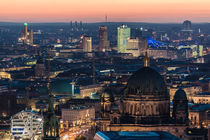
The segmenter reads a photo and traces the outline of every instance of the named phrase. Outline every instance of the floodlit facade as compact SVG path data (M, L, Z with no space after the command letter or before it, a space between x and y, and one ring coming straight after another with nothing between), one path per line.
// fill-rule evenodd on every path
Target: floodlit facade
M41 139L42 132L43 126L43 120L42 116L38 115L38 113L31 111L22 111L18 113L11 117L11 138L14 139Z
M93 107L87 107L81 106L83 107L76 107L69 109L62 109L62 121L64 122L68 122L69 125L72 126L80 125L85 124L89 122L90 122L95 119L95 108Z
M0 72L0 79L11 79L11 74L6 72Z
M184 57L189 58L194 57L195 58L204 56L203 55L203 45L190 45L186 46L180 46L179 45L178 50L181 50L183 52L182 55Z
M134 39L129 39L131 38L127 39L127 42L126 53L131 53L134 57L138 57L140 55L139 44L139 39L138 38Z

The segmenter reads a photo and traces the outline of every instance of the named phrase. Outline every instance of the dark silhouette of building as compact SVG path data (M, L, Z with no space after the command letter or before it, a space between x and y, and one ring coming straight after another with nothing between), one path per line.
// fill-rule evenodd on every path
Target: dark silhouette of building
M191 21L187 20L183 22L183 30L188 31L192 30L191 29Z
M180 124L184 124L184 123L188 122L188 102L186 94L184 90L180 89L176 91L173 101L173 116L172 116L176 122L176 123Z
M50 91L50 85L48 82L47 88L48 86L49 100L49 105L47 113L44 119L44 126L43 124L44 135L43 140L57 140L61 139L59 137L59 126L54 109L53 102L53 96Z

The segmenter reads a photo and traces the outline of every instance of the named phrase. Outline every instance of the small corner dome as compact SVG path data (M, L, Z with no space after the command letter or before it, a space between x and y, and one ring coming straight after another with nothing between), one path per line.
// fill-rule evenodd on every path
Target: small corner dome
M101 97L106 98L113 98L113 94L111 89L109 87L105 87L107 88L104 88L102 92Z
M187 98L186 94L184 90L180 88L181 89L179 89L175 92L174 99L175 100L187 100Z

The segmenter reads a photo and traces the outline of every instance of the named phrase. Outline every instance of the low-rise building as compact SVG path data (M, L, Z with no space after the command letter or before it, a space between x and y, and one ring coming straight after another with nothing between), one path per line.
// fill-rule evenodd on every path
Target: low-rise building
M197 128L203 127L207 128L208 126L209 123L210 125L210 104L199 104L192 106L189 110L189 115L190 125L194 127L199 127Z
M94 107L80 106L76 106L74 107L73 107L69 109L62 109L62 122L65 123L67 122L69 126L75 126L85 124L90 122L95 119L95 109Z
M196 104L210 104L210 93L200 93L189 97L192 102Z
M80 87L80 95L82 98L91 96L92 93L97 93L97 92L102 90L104 86L104 84L94 84L96 85L92 85Z

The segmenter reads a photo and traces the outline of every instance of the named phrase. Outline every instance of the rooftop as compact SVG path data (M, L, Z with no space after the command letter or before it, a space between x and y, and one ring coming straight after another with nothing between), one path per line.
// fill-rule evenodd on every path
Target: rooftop
M210 110L210 104L200 104L196 105L191 107L193 108L190 108L191 111L200 112L207 111L205 110Z
M101 132L97 132L94 138L95 139L97 138L103 140L101 139L106 140L111 140L109 139L116 140L118 139L123 140L180 140L177 137L169 133L160 131L154 131L156 132L150 131L144 131L146 132L142 131L137 132L133 131L135 132L121 131L99 131Z

